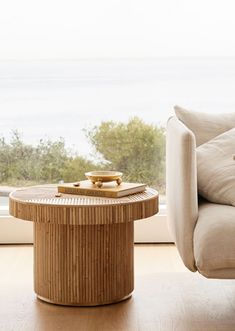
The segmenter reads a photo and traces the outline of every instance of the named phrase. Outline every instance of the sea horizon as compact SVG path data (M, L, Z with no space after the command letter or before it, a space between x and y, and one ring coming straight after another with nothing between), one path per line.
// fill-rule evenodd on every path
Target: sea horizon
M233 87L235 86L235 58L161 58L159 59L115 59L68 61L0 61L0 136L5 137L9 141L12 130L18 130L26 143L37 144L41 138L56 140L60 137L64 137L67 147L77 151L82 156L92 158L92 150L85 136L83 129L94 127L104 121L117 121L126 122L131 118L137 116L145 122L160 126L165 126L167 120L173 113L173 106L177 104L192 110L211 112L231 112L235 110L235 95Z

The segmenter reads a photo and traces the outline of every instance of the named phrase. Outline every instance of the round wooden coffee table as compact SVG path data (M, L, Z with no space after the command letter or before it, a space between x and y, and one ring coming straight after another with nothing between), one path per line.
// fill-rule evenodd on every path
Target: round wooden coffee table
M38 298L51 303L66 305L89 306L108 304L124 300L130 296L134 288L133 249L134 221L152 216L158 212L158 192L152 189L148 189L144 192L117 199L111 198L92 197L64 194L60 197L56 197L57 187L32 187L10 193L10 214L17 218L34 222L34 288Z

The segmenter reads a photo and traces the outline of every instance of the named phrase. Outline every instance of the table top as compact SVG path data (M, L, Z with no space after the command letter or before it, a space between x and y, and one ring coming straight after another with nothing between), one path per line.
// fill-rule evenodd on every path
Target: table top
M53 186L37 186L18 190L11 193L9 197L10 211L11 215L21 219L37 222L81 225L86 224L108 224L132 221L152 216L158 212L158 191L148 188L144 192L135 194L120 198L114 198L74 195L70 194L63 194L59 197L55 196L57 192L57 187Z

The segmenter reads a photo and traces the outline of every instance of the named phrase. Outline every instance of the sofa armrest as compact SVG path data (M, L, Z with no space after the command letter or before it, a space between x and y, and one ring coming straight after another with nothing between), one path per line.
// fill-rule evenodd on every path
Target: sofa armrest
M172 234L184 264L192 271L196 271L193 249L193 236L194 230L198 217L198 204L197 181L196 154L196 142L194 134L181 122L176 117L172 117L168 120L167 129L166 164L167 164L166 175L167 206L168 216L168 225Z

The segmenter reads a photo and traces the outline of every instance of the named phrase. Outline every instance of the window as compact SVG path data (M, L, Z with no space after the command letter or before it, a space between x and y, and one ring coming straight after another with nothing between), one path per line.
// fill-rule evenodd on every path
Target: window
M154 112L158 107L157 102L158 98L154 92L154 86L158 80L159 63L153 61L135 60L90 60L88 61L70 61L46 63L36 62L27 63L11 62L1 64L1 69L6 72L2 82L0 101L2 105L1 132L2 136L1 145L1 168L0 177L2 185L24 186L34 184L40 184L63 181L76 181L84 177L84 172L97 168L113 168L124 172L127 180L145 182L160 188L161 193L165 193L164 178L164 154L165 136L164 129L167 113L161 110ZM107 146L103 146L108 134L111 141ZM100 138L95 137L94 133L98 134ZM110 126L105 125L111 122Z
M0 15L0 135L0 186L18 186L39 183L79 180L86 170L110 166L123 171L128 181L136 178L129 174L140 174L135 180L147 182L161 191L163 214L165 209L164 146L164 130L168 117L172 115L174 104L201 111L224 112L234 110L235 100L233 89L235 72L235 50L231 42L234 29L233 3L229 2L226 8L218 1L213 2L213 12L209 3L188 1L151 1L147 3L142 0L132 1L70 2L42 1L37 8L27 0L5 3ZM107 131L101 130L101 123L112 121L115 129L120 121L124 132L128 123L134 119L144 130L134 136L130 133L129 138L119 145L126 146L126 151L117 149L120 137L111 143L119 153L126 153L125 163L111 157L111 153L106 153L110 146L103 147ZM7 197L0 197L0 214L7 213ZM129 151L133 149L135 148L136 158L141 162L132 162ZM152 143L154 149L151 153L151 130L156 133L157 138ZM99 142L94 134L98 132L101 133ZM143 138L137 143L141 133ZM108 127L108 134L113 128Z

